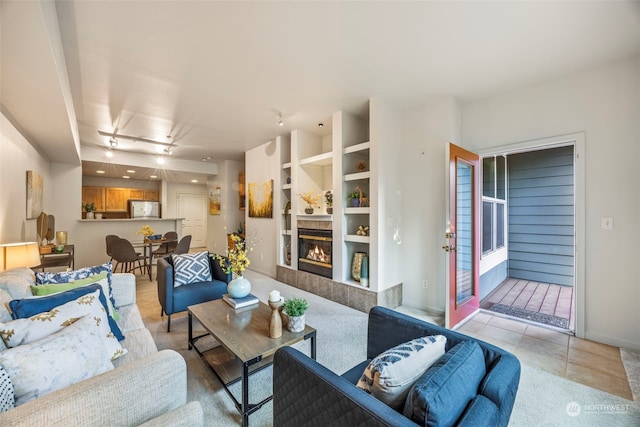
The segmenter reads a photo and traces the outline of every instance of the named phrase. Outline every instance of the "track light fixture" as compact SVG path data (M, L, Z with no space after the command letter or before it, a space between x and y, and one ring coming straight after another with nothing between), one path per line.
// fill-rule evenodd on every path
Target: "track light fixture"
M284 124L284 123L282 119L282 114L280 111L279 115L279 119L278 124L281 128Z
M169 146L164 149L165 154L170 155L172 155L172 148Z
M114 136L110 137L109 142L111 148L116 148L118 145L118 141Z

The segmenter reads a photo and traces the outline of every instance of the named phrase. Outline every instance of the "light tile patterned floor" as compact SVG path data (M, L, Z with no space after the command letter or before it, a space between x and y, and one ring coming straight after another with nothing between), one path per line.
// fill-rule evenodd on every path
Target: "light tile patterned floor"
M632 400L634 400L621 357L619 348L581 339L574 336L518 321L498 316L482 311L459 328L460 332L494 344L515 354L522 362L570 380Z

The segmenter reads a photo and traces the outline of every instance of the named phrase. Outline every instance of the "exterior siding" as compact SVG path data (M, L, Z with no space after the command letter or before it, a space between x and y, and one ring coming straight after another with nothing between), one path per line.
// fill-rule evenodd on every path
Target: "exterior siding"
M509 277L568 286L574 286L574 243L575 239L574 214L574 160L573 147L557 148L508 156L509 256Z

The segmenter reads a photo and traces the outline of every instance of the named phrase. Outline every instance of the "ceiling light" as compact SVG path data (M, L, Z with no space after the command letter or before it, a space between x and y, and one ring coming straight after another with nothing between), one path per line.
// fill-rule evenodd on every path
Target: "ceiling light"
M319 123L318 126L319 127L321 128L325 125L323 123Z
M151 175L150 178L155 179L158 177L155 175Z
M114 137L113 136L109 138L109 143L112 148L116 148L118 145L118 140Z
M161 165L162 165L166 162L165 161L164 157L159 156L157 159L157 163Z
M123 175L122 178L124 179L128 179L131 178L127 175Z
M196 179L192 179L191 181L192 183L196 183L199 181Z
M132 174L137 172L134 170L127 170L127 173L132 173Z
M282 119L282 113L279 113L279 118L278 125L282 127L284 124L284 123Z
M101 174L105 174L105 171L101 170L97 170L96 173Z
M168 147L163 150L167 155L172 155L172 148L170 147Z
M110 148L109 149L106 153L106 157L111 158L113 157L113 153Z

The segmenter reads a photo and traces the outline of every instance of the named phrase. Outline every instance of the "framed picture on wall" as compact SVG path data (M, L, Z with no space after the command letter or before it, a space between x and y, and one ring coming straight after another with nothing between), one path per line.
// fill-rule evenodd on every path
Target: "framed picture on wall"
M268 218L273 218L273 180L269 180L261 183L249 183L248 193L249 203L249 217Z
M209 215L220 215L221 203L221 187L217 186L209 192Z
M43 177L34 172L29 170L26 177L26 192L27 190L26 199L26 219L34 219L38 217L43 210Z

